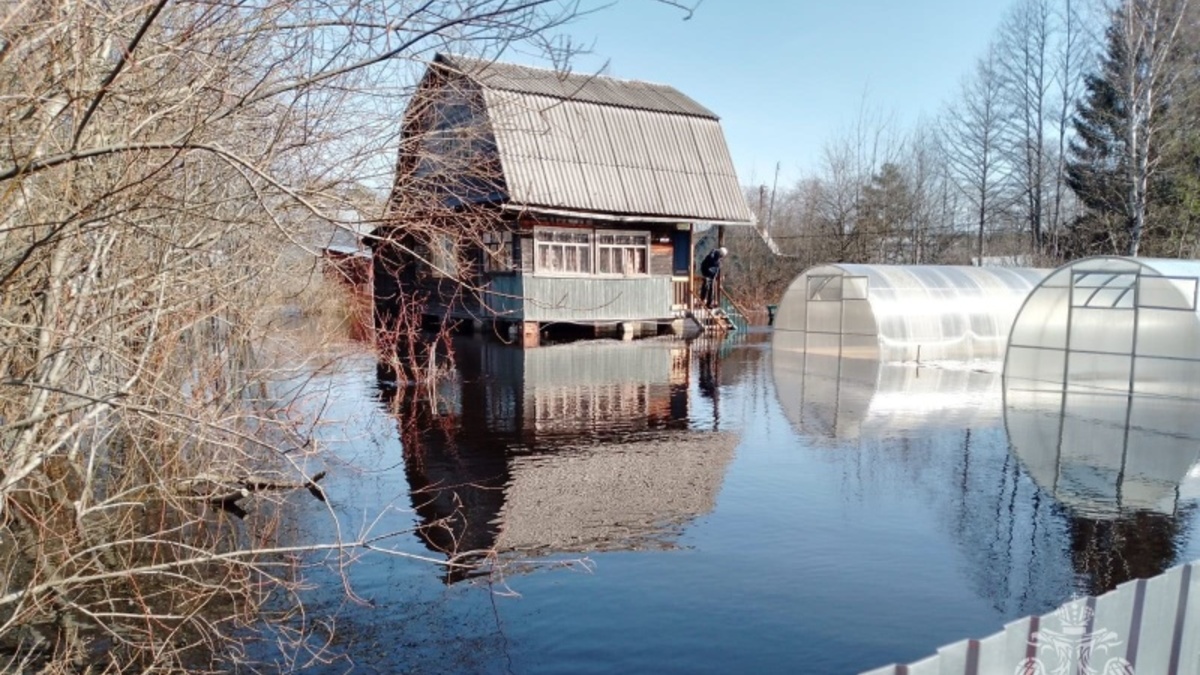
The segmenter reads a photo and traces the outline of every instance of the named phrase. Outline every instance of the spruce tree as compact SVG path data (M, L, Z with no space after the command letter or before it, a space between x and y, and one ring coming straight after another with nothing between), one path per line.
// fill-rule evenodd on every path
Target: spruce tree
M1167 113L1168 103L1178 96L1183 68L1180 58L1186 51L1179 34L1187 4L1176 0L1129 0L1112 13L1112 20L1106 34L1107 48L1101 58L1099 71L1085 79L1086 95L1077 105L1073 123L1077 137L1070 146L1067 171L1068 183L1089 211L1073 225L1074 253L1112 252L1138 256L1144 234L1149 233L1152 240L1165 223L1152 221L1152 208L1166 191L1162 182L1168 173L1160 168L1161 149L1169 145L1171 126Z
M1067 163L1067 183L1088 211L1071 225L1071 255L1105 252L1118 252L1117 242L1122 240L1130 225L1129 192L1130 171L1126 140L1126 128L1130 107L1125 91L1118 84L1129 67L1127 50L1122 36L1124 16L1119 10L1106 32L1107 48L1101 57L1099 70L1084 77L1086 96L1076 103L1076 111L1072 119L1075 138L1070 142Z

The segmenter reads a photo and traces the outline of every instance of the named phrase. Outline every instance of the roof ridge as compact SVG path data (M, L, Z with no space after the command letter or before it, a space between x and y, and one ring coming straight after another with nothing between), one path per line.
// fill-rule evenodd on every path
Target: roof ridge
M601 73L592 73L588 71L564 70L543 66L535 66L493 59L488 59L446 52L439 52L435 57L440 56L445 58L462 60L485 64L495 64L501 66L546 72L556 75L575 76L593 78L601 78L618 82L636 84L646 84L651 86L668 88L682 94L679 89L669 84L643 79L622 77ZM469 72L462 73L471 76Z
M698 117L719 120L719 116L672 85L582 71L562 70L440 52L435 55L432 65L439 65L457 72L477 85L486 89L526 94L540 94L563 100L572 100L591 104L618 108L647 110L662 113Z

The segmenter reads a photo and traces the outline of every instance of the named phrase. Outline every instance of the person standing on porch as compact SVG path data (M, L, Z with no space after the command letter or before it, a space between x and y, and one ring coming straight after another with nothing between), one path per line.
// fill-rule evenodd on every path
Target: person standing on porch
M720 247L711 251L702 261L700 270L703 280L701 292L701 298L706 307L711 308L716 305L717 285L717 280L720 274L722 261L729 251L724 247Z

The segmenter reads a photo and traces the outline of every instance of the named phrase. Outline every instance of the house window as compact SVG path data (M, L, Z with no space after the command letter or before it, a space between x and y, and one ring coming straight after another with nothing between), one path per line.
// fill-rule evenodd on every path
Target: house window
M491 273L511 272L513 268L513 249L512 234L508 231L498 233L484 233L482 238L484 254L484 271Z
M535 268L536 272L578 274L590 274L592 270L592 251L591 230L560 230L539 228L535 232Z
M608 275L644 275L648 273L649 244L649 235L645 233L613 232L596 232L597 273Z
M535 250L535 273L592 274L611 276L627 276L648 275L649 269L650 237L649 233L610 231L586 229L566 229L538 228L534 232Z
M431 275L441 277L456 277L459 273L459 258L455 240L447 234L437 234L432 237L429 247L428 259Z

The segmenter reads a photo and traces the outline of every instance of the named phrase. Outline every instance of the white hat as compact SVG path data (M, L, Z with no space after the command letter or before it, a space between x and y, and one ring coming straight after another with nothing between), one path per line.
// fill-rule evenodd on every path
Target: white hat
M719 255L723 257L727 255L728 251L726 247L721 247L717 249Z

